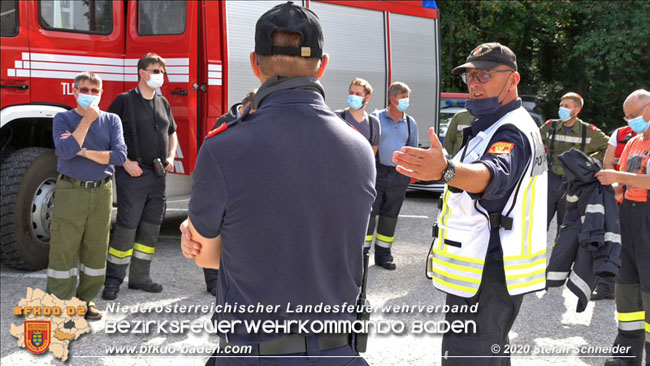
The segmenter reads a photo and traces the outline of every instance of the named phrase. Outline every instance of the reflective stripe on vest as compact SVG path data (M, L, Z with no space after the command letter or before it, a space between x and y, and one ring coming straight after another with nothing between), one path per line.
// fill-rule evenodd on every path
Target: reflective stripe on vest
M582 138L580 137L563 135L559 134L556 134L555 139L555 141L571 143L576 144L581 144L582 142ZM588 144L591 142L591 137L586 137L585 139L585 143ZM547 137L550 138L550 136Z
M546 249L529 255L520 256L504 257L504 267L506 275L506 282L509 293L525 293L539 289L540 284L545 286L546 258Z

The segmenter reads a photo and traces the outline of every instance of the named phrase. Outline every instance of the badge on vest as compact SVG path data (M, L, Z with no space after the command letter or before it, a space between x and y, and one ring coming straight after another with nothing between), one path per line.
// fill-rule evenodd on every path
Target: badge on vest
M510 154L514 146L514 143L504 142L497 142L492 145L488 151L489 154Z

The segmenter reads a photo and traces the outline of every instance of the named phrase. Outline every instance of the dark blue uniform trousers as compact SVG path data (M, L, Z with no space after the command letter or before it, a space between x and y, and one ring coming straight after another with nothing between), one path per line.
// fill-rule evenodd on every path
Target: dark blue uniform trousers
M505 278L503 261L490 258L487 258L483 273L481 284L477 294L470 299L448 294L446 303L451 306L473 305L479 303L477 313L446 313L446 320L451 323L456 320L464 321L473 320L476 324L476 332L471 334L448 332L443 335L442 346L442 366L510 366L510 358L492 357L490 356L506 356L502 353L509 341L508 334L520 310L524 295L511 296L507 290ZM501 352L494 354L492 348L494 344L499 345ZM466 358L461 356L486 356ZM445 356L457 356L455 357L445 358Z
M393 258L391 254L391 249L393 241L399 213L404 200L406 191L410 182L410 178L397 172L395 167L377 163L377 170L376 187L377 195L372 207L372 211L367 231L366 250L368 250L372 241L372 236L374 235L377 216L379 216L379 221L377 225L377 239L375 243L375 263L393 262Z
M286 366L299 366L303 365L308 366L367 366L368 364L363 357L360 357L352 345L347 345L342 347L324 351L319 351L319 343L317 335L307 336L307 353L285 355L292 357L272 356L251 357L249 356L259 356L257 346L253 344L253 352L245 355L249 357L244 357L240 358L236 357L232 354L219 354L218 350L206 361L206 366L277 366L281 365ZM295 357L297 356L306 356L304 357Z

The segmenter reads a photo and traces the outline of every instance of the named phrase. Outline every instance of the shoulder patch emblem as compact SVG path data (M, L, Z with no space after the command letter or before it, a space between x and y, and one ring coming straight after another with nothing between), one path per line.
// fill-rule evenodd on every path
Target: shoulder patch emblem
M596 130L596 126L592 124L591 123L589 127L591 131L595 131Z
M492 145L488 151L489 154L510 154L514 146L514 143L506 142L497 142Z
M552 119L550 119L544 124L548 125L552 123Z
M227 123L224 122L219 126L208 133L207 138L210 138L228 129L228 127Z

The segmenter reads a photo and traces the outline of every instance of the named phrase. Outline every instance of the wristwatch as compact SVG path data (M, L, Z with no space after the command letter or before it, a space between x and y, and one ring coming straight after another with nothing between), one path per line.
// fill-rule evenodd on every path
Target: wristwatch
M447 164L448 164L447 168L443 171L442 176L442 177L439 182L446 183L450 181L453 180L456 174L455 170L455 166L451 160L447 160Z
M81 156L84 158L86 158L86 149L85 147L81 149Z

